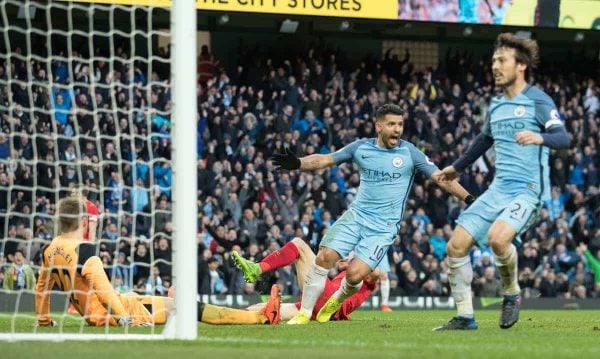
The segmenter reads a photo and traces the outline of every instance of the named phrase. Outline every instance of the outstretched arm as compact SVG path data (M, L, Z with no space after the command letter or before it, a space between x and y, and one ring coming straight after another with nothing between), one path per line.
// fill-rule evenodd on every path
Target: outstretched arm
M469 204L474 201L474 197L470 195L468 191L461 186L456 179L457 176L449 176L445 168L443 172L422 152L417 149L413 146L410 146L409 149L415 165L416 169L432 179L435 182L443 189ZM452 168L452 166L448 166L447 168Z
M455 180L459 177L459 173L461 172L481 156L494 144L493 138L481 132L475 139L469 148L451 165L444 168L441 172L440 179L444 181L451 181Z
M492 146L494 142L492 138L482 133L477 136L474 141L468 149L464 152L462 156L457 159L452 165L457 172L461 172L467 167L474 162L488 150Z
M301 158L301 163L300 170L315 170L322 169L334 166L335 164L333 156L329 154L325 155L319 154L314 154Z
M298 169L303 171L316 170L334 166L335 162L333 156L330 154L315 154L299 158L288 148L285 148L284 153L278 154L274 154L272 157L273 165L279 168L289 170L296 170Z
M474 201L474 197L456 180L450 180L452 181L445 180L441 170L437 170L432 174L431 179L439 186L447 192L455 196L468 204L472 203Z
M271 158L274 166L278 169L294 170L299 169L303 171L306 171L322 169L334 166L339 163L351 160L357 148L367 140L363 139L361 140L357 140L347 145L331 154L315 154L299 158L288 148L285 148L284 153L276 153Z

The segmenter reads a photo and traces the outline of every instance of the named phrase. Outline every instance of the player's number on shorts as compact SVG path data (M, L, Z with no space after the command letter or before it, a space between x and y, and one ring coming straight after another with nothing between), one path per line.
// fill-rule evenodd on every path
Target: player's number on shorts
M385 254L385 248L378 245L377 245L373 253L370 257L369 259L373 261L379 262Z
M527 210L528 209L519 203L517 202L513 203L512 207L509 209L510 213L510 217L517 220L523 219L525 217Z

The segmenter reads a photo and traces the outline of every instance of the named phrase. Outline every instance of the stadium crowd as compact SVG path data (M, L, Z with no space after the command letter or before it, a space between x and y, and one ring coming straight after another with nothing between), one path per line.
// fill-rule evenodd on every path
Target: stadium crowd
M373 114L378 105L388 102L400 104L406 111L403 138L421 148L441 169L455 161L481 129L494 88L488 59L450 50L435 69L416 71L408 50L404 55L367 56L356 66L340 51L324 46L309 46L283 55L242 47L236 66L224 66L203 46L198 65L198 193L199 293L251 294L268 291L272 283L280 282L286 294L299 295L294 269L288 266L264 277L256 285L244 283L241 272L235 268L228 253L233 249L256 261L298 236L316 250L324 233L352 202L360 182L357 168L349 164L311 173L275 171L269 157L287 147L300 156L334 151L357 139L375 136ZM0 281L6 289L30 288L42 246L54 236L54 216L57 200L82 184L89 189L88 199L97 204L101 214L98 235L99 253L118 290L165 295L171 281L171 126L169 114L172 105L167 51L160 49L153 58L151 74L147 62L131 61L127 48L119 46L114 64L88 58L85 50L73 53L72 61L28 62L17 56L10 57L12 63L0 62L0 229L3 235L0 245ZM553 98L571 137L571 148L551 153L552 198L545 202L539 219L521 238L519 279L525 297L600 297L600 232L599 177L600 109L597 59L574 68L545 62L534 81ZM455 221L465 206L417 174L398 238L389 254L392 295L448 296L449 292L445 254ZM501 286L489 247L471 251L474 265L474 291L477 296L500 296ZM462 174L461 183L476 197L486 190L493 175L493 149Z

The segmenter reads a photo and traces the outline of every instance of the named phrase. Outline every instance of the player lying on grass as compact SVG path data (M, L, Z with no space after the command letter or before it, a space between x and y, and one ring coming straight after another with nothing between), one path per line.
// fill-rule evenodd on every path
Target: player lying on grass
M209 304L199 303L198 308L198 317L200 322L208 324L222 325L231 324L266 324L277 325L282 319L289 320L287 312L282 314L281 308L286 308L287 303L282 306L280 299L280 289L278 285L274 284L271 289L271 294L268 302L254 305L244 310L236 309Z
M59 236L43 249L43 260L36 288L36 312L38 326L56 326L50 315L50 293L55 285L61 290L69 295L69 300L79 314L83 316L90 326L145 326L165 323L173 308L173 299L159 296L142 296L135 294L121 294L114 290L104 270L101 259L96 254L96 246L83 240L83 234L87 231L89 222L84 203L79 197L70 197L59 200L58 209ZM269 310L273 307L279 307L279 292L275 290L275 294L262 311L234 313L236 320L242 324L267 323L277 321ZM198 320L210 323L228 318L231 312L208 308L200 302Z
M266 324L277 325L281 320L286 321L291 319L299 312L300 302L292 303L280 303L279 287L276 283L271 290L271 297L267 303L259 303L242 310L208 304L199 304L198 314L201 322L209 324ZM302 289L306 275L315 256L308 245L299 238L295 238L280 249L270 254L259 263L244 259L236 251L232 251L232 257L237 266L242 270L247 281L252 283L256 281L262 273L274 270L292 264L296 265L297 276L299 285ZM358 308L371 294L374 289L379 273L378 269L366 278L362 287L358 292L345 300L339 311L332 316L332 320L350 320L349 314ZM340 286L349 261L339 261L338 266L340 273L337 277L327 282L325 290L319 299L313 313L313 320L321 308L329 298ZM168 295L172 296L175 292L170 290Z
M243 271L245 279L251 283L256 282L262 273L275 270L288 265L294 263L296 268L297 280L301 290L303 290L306 277L316 257L308 245L300 238L295 238L280 249L270 254L258 263L243 258L235 251L231 252L234 263ZM358 291L343 301L341 307L332 315L331 320L350 320L349 314L361 306L364 301L370 296L375 287L380 271L376 270L365 278L361 287ZM334 279L327 279L324 291L318 299L312 313L311 319L314 320L319 311L327 301L340 287L348 266L349 261L343 260L338 262L338 268L340 272ZM289 320L297 314L300 308L301 302L292 303L285 303L281 305L281 320ZM262 308L263 304L258 304L248 308L254 310Z

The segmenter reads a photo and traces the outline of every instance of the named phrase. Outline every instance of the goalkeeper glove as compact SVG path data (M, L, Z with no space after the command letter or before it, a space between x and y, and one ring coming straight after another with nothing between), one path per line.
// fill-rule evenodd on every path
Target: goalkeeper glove
M127 317L120 317L122 318L118 319L118 325L122 327L129 327L133 326L133 321L131 318Z
M274 154L271 158L273 165L277 167L277 169L281 168L287 170L295 170L300 168L301 162L299 158L293 154L289 148L285 148L282 154L278 153Z

